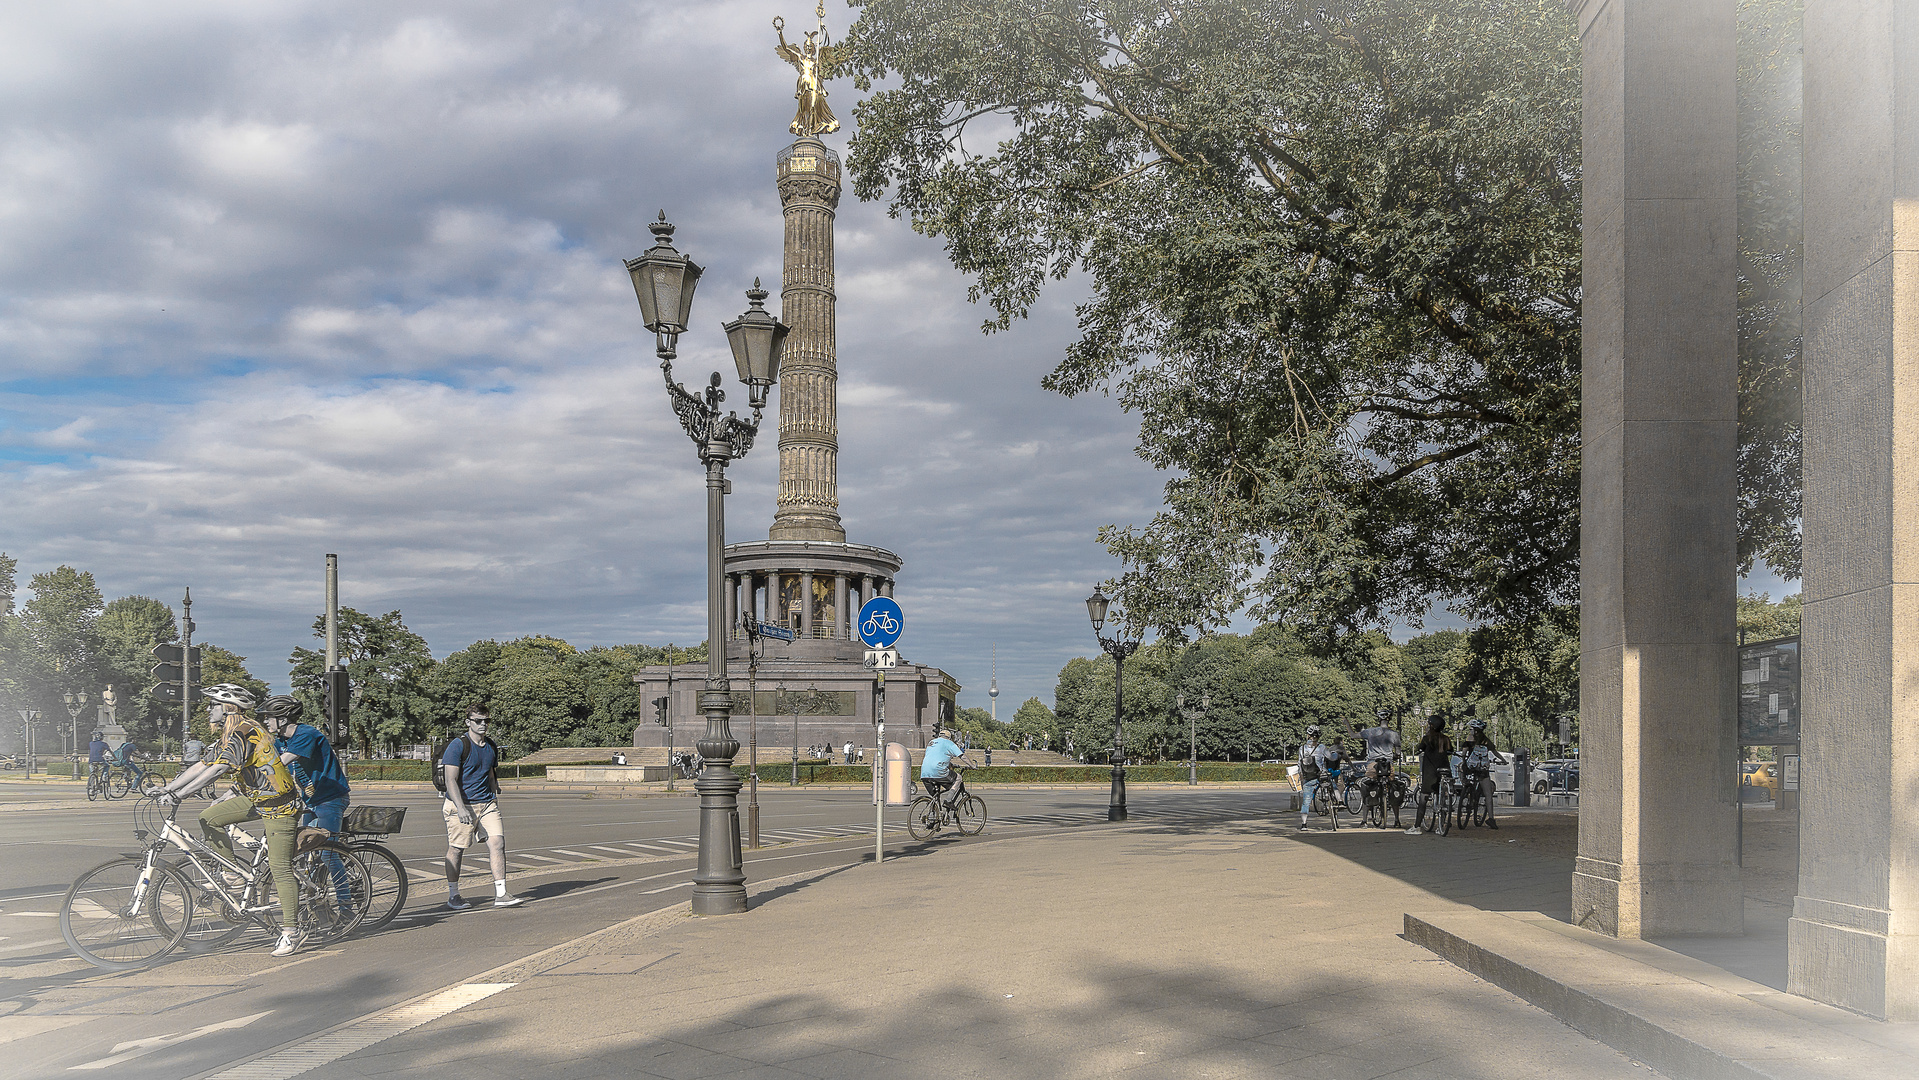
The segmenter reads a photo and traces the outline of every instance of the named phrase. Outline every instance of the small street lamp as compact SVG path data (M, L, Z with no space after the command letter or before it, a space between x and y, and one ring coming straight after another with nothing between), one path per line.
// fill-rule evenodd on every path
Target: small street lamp
M747 386L753 419L743 421L733 411L721 416L721 375L714 371L704 392L690 392L672 379L671 363L677 356L677 338L688 329L695 288L703 270L671 245L674 229L663 213L649 227L657 243L640 257L626 262L647 329L656 334L656 348L672 408L706 468L708 575L708 670L700 701L708 726L697 747L705 763L694 785L700 797L700 843L691 906L696 915L743 913L747 906L738 822L738 791L742 784L731 768L739 747L730 730L731 692L727 674L725 605L723 579L725 467L729 461L745 456L754 441L769 391L777 380L781 349L788 329L762 307L767 294L756 281L747 293L750 309L724 327L741 379Z
M1196 721L1205 716L1210 709L1210 690L1202 693L1199 710L1189 710L1186 706L1186 699L1183 694L1177 696L1176 703L1180 712L1189 722L1190 757L1189 764L1189 785L1197 786Z
M1138 649L1140 639L1125 640L1123 621L1119 632L1109 639L1100 634L1107 617L1110 601L1096 588L1095 592L1086 602L1096 638L1103 650L1115 659L1115 725L1112 754L1111 788L1108 813L1108 821L1126 821L1127 817L1122 729L1123 717L1123 666L1125 658Z
M31 778L35 761L35 728L40 718L39 711L34 709L24 709L18 711L22 721L22 727L25 738L26 752L26 775Z

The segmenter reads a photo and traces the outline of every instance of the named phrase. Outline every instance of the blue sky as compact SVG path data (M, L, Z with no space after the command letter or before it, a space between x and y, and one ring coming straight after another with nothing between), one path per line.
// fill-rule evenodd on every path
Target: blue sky
M704 637L703 497L698 462L670 414L622 261L650 245L646 224L662 208L679 227L678 245L707 268L677 374L732 368L718 324L739 314L752 279L779 280L781 223L771 166L792 114L792 72L773 55L772 17L811 24L807 3L397 2L375 5L179 0L165 4L11 5L0 17L0 541L26 577L65 562L95 572L108 597L142 593L174 604L191 584L200 637L232 648L276 686L322 603L323 554L341 554L343 603L374 613L398 608L441 656L478 639L549 633L579 644L694 642ZM906 657L949 669L965 686L961 704L983 706L996 644L1003 703L1050 697L1059 666L1093 646L1082 599L1117 567L1092 537L1101 524L1149 519L1163 480L1133 454L1136 424L1105 397L1067 400L1038 387L1074 335L1072 283L1054 288L1029 321L990 337L938 245L847 194L838 219L841 501L849 539L901 553ZM773 510L776 455L771 439L734 468L728 539L762 539ZM830 101L850 126L855 90L842 82Z

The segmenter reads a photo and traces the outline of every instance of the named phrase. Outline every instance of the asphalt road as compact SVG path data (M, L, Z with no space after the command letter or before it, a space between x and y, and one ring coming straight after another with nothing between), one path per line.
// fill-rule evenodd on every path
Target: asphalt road
M0 812L0 1039L9 1075L20 1079L108 1069L118 1076L185 1078L205 1076L351 1020L474 977L543 949L688 898L694 861L698 806L693 798L587 798L566 794L510 794L503 800L514 891L531 901L520 909L447 912L439 863L445 847L434 793L364 792L361 803L408 806L407 826L391 843L413 873L413 894L403 915L385 930L286 959L270 958L266 938L255 934L218 953L176 956L142 973L104 974L73 959L58 936L57 914L66 885L83 870L132 847L131 802L57 810ZM873 808L866 792L761 789L763 849L746 852L748 883L854 865L871 857ZM943 845L982 843L1035 831L1096 827L1106 820L1105 790L985 790L991 821L981 837L915 844L903 832L903 809L888 809L888 857L937 857ZM1286 796L1278 791L1133 791L1130 801L1134 821L1213 821L1270 815ZM468 858L468 897L487 897L484 856Z

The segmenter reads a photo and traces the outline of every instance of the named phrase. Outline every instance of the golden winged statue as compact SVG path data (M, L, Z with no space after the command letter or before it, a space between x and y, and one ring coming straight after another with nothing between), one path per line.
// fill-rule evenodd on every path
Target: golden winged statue
M802 137L836 132L841 125L827 105L827 96L821 73L831 70L841 50L831 45L825 33L823 3L817 9L821 19L819 30L806 32L803 44L796 46L787 42L783 34L784 20L777 17L772 21L779 39L775 52L799 71L794 95L799 107L789 129L793 135Z

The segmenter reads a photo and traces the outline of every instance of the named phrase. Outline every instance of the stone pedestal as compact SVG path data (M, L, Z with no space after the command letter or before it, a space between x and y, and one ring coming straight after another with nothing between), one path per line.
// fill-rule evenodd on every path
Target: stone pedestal
M1586 928L1625 937L1741 931L1743 902L1736 861L1737 757L1735 648L1737 380L1735 289L1735 0L1573 0L1583 47L1584 260L1581 585L1581 808L1572 918Z
M1887 1019L1919 1020L1919 375L1919 11L1907 0L1807 0L1804 18L1804 546L1800 884L1789 932L1789 989L1794 993Z

